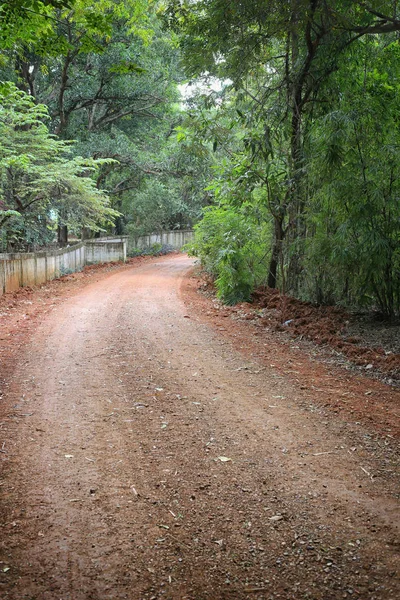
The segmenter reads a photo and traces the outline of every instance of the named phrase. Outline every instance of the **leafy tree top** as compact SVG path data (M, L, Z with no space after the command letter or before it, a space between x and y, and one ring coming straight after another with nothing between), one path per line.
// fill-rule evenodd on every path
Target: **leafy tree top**
M65 142L50 134L44 120L49 118L45 105L36 105L32 97L21 91L11 84L1 84L0 90L0 201L2 209L0 213L0 226L17 213L24 219L35 217L45 218L50 212L63 214L64 223L75 226L79 225L97 229L107 222L111 222L119 214L110 208L107 194L97 188L91 176L101 164L114 162L110 159L97 160L78 157L70 158L70 142Z
M38 54L49 55L65 54L76 49L83 51L102 52L103 48L109 41L112 29L112 24L117 20L126 23L131 30L145 39L152 33L146 25L148 12L153 4L151 0L94 0L90 2L83 0L11 0L11 2L0 2L0 48L4 49L28 46ZM70 35L73 27L77 31L77 35Z

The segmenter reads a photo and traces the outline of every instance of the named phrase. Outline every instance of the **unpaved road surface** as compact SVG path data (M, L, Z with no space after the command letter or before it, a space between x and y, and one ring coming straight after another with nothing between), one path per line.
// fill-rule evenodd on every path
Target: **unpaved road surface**
M337 416L318 410L318 390L312 403L309 388L279 371L279 357L272 355L263 361L240 351L240 330L235 344L182 301L181 288L193 261L176 255L108 273L50 306L37 321L28 342L15 353L4 383L1 420L1 511L0 598L7 600L232 599L322 599L394 600L400 597L398 542L399 495L395 440L356 421L348 424Z

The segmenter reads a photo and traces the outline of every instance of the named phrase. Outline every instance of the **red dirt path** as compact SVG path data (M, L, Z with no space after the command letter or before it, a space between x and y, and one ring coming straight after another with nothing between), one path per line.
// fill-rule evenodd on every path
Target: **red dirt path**
M392 600L400 596L398 541L398 390L320 360L318 349L291 341L237 318L237 312L219 307L197 292L198 279L187 275L193 261L179 255L90 270L59 280L35 291L24 290L0 299L0 336L2 395L0 408L1 454L0 598L10 600L115 600L123 599L220 600L232 598L335 600L345 598Z

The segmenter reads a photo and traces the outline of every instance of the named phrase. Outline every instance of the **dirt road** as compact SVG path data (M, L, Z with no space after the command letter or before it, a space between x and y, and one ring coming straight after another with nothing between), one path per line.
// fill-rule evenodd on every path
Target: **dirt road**
M230 341L182 302L181 283L193 262L185 256L174 256L109 273L48 308L23 351L19 351L5 383L1 424L1 511L0 598L10 600L132 600L313 599L395 600L400 597L398 544L398 486L395 440L338 420L314 409L299 385L280 373L272 355L266 364L235 349Z

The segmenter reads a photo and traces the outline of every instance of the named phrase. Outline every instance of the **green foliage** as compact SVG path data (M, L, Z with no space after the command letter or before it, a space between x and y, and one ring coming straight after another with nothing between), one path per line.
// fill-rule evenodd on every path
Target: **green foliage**
M176 217L182 208L180 202L180 198L168 181L168 185L157 179L153 178L148 180L135 195L134 198L128 198L126 202L130 205L124 209L128 221L126 228L128 233L133 237L137 237L151 232L155 232L174 228ZM132 221L128 220L130 216L129 211L132 215Z
M398 4L394 0L370 2L310 2L306 0L285 3L248 0L232 3L222 0L170 0L165 11L165 21L178 33L187 71L192 77L230 79L231 83L221 94L207 93L201 102L190 106L192 122L186 126L202 136L214 151L216 175L207 187L217 202L223 202L250 226L266 208L274 227L266 251L270 248L269 283L312 300L374 306L391 319L400 313L399 232L400 227L398 169L399 133L399 43L400 17ZM211 239L207 239L205 258L210 257L211 265L217 264L218 249L223 255L227 241L217 229L209 227ZM257 193L261 200L254 202Z
M90 52L101 53L110 36L113 22L118 20L125 21L130 30L145 39L149 39L150 32L147 26L147 14L149 10L149 2L144 0L86 0L11 0L7 2L0 2L0 49L16 48L20 51L27 47L42 57L79 52Z
M76 140L69 148L73 157L86 156L88 174L91 159L96 166L96 191L109 196L111 208L120 213L115 222L101 223L111 233L149 233L162 227L186 227L199 215L199 205L204 194L196 176L199 165L176 142L174 130L181 118L177 85L181 78L178 49L173 35L162 30L156 12L157 3L150 0L74 0L70 3L59 0L29 0L22 2L15 0L7 10L19 19L3 29L0 44L0 77L12 81L21 89L26 90L39 106L43 106L43 115L49 130L64 140ZM39 236L36 217L30 222L25 214L23 233L19 225L14 236L27 239L45 238L43 226ZM81 216L79 191L69 194L70 208L67 224L77 230ZM56 209L62 221L68 212Z
M199 257L203 267L215 278L219 298L229 305L244 301L249 301L254 288L265 283L267 270L266 266L268 257L265 252L265 247L268 247L269 235L268 227L251 221L243 215L228 207L207 207L204 212L203 220L195 227L196 236L194 242L187 245L187 249L191 255Z
M49 230L54 229L54 223L58 216L64 224L76 229L83 227L98 230L112 221L118 214L110 208L108 196L97 188L92 177L97 168L105 162L75 156L71 158L71 145L50 134L45 122L49 117L45 106L35 104L33 98L9 84L3 84L0 89L0 224L8 241L18 245L34 241L38 244L45 243L49 240Z
M390 44L383 48L376 40L369 40L353 49L348 78L345 84L340 74L331 79L331 92L336 86L341 88L340 106L333 105L333 110L316 120L310 142L312 149L310 164L313 185L308 218L311 231L307 244L307 257L308 273L313 273L313 277L307 276L306 283L321 301L338 301L350 304L375 306L386 316L392 319L400 312L400 171L397 158L400 145L399 129L397 116L400 108L400 73L398 59L398 44Z
M56 0L45 1L35 0L12 0L5 2L0 2L0 49L13 47L16 43L21 44L28 43L52 33L52 26L51 17L55 9L65 8L68 3Z

